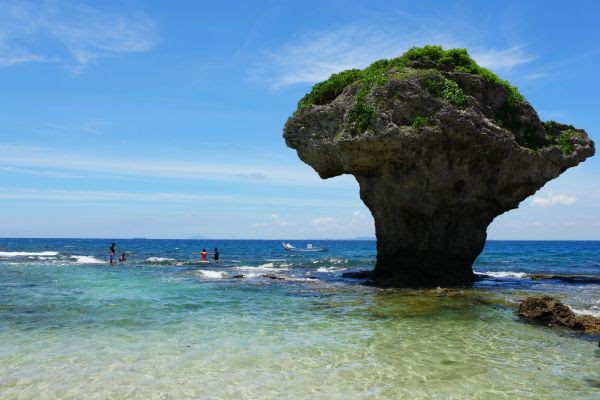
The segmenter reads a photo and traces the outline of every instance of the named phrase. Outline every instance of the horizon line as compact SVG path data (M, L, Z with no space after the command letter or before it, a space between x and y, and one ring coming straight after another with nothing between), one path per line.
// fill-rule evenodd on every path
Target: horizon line
M294 239L288 238L217 238L193 238L189 237L185 238L156 238L134 237L121 238L91 237L0 237L0 240L15 239L55 239L78 240L105 240L109 241L118 240L192 240L196 241L200 240L215 241L221 240L234 241L240 241L244 240L249 241L281 241L340 241L377 241L376 237L360 237L340 238L298 238ZM486 242L503 241L526 242L549 242L553 241L557 242L576 241L586 241L591 242L596 241L600 241L600 239L486 239Z

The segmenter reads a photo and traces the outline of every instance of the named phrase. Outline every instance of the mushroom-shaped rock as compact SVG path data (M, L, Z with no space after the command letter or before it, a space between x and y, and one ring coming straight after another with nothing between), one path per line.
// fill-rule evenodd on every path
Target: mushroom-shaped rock
M298 109L287 121L284 130L286 145L297 150L297 155L323 178L352 173L360 185L360 196L374 216L377 240L377 264L370 279L381 286L417 287L458 286L473 283L472 264L484 246L487 227L496 216L514 208L550 180L594 154L594 144L583 130L551 121L542 123L535 111L515 88L472 60L464 49L443 50L439 45L412 49L396 59L378 61L363 70L344 71L317 85L299 102Z

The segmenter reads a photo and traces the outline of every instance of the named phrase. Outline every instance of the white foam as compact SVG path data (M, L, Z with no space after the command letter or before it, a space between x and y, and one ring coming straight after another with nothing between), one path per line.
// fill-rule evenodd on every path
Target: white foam
M9 257L30 256L54 256L58 255L58 252L54 251L32 252L10 252L0 251L0 257Z
M208 278L215 279L225 278L225 273L221 271L203 270L198 271L203 275Z
M600 308L594 306L588 309L577 309L570 307L573 312L578 315L589 315L600 318Z
M503 271L486 271L488 272L476 273L480 275L485 275L500 278L525 278L529 275L528 274L523 272Z
M332 266L330 267L321 267L316 270L318 272L327 273L331 273L345 270L348 268L345 268Z
M74 255L76 256L71 256L68 258L75 259L77 264L103 264L106 262L101 260L100 260L92 256L80 256Z
M316 282L320 280L313 278L289 277L284 277L283 276L284 280L288 281L307 282Z
M173 258L159 257L150 257L145 260L147 262L164 262L175 261L177 260Z
M249 271L254 271L271 272L284 271L289 269L285 268L291 264L284 264L280 267L275 267L275 264L271 262L254 267L252 266L244 266L234 267L232 268L236 270Z

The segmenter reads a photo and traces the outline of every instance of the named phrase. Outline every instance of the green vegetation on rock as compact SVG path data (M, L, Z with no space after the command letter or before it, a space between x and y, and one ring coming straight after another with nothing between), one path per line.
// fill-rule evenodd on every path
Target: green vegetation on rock
M428 90L434 95L442 98L460 108L464 108L468 105L468 101L462 90L455 81L445 78L438 80L431 79L426 81L425 84Z
M430 125L431 121L429 117L422 116L418 116L413 120L412 125L413 127L418 128L425 126Z
M574 147L572 143L571 142L571 138L578 133L573 129L566 129L568 130L563 130L558 138L558 144L564 155L565 154L570 154L574 151Z
M317 105L323 105L332 101L340 95L345 88L353 84L361 85L356 96L356 106L348 113L349 121L354 124L354 131L363 132L371 127L376 117L376 113L372 105L368 104L367 97L375 85L384 85L388 79L408 79L417 75L420 79L427 78L425 84L431 93L462 109L468 105L468 101L463 91L455 81L444 76L443 72L454 72L467 73L480 76L487 80L504 86L508 94L507 100L508 106L516 106L523 98L518 89L499 77L488 69L481 67L470 57L466 49L453 49L445 50L440 46L429 45L422 47L413 47L398 58L377 60L363 70L353 69L331 75L329 79L313 86L312 90L298 102L298 111Z
M362 71L355 69L351 69L334 74L326 81L314 85L310 93L303 97L298 104L298 110L300 110L313 105L319 105L326 104L332 101L341 94L344 88L360 79L362 75Z
M314 105L322 105L333 101L348 86L355 83L361 84L361 88L357 96L357 109L355 115L357 123L371 118L373 114L365 104L365 98L375 84L381 85L386 82L390 74L395 78L409 77L411 73L406 75L402 73L409 64L420 61L434 63L430 68L450 72L461 72L480 76L487 80L504 86L508 92L508 103L513 105L524 99L517 88L511 85L486 68L479 66L469 55L466 49L461 48L445 50L440 46L429 45L422 47L414 47L409 50L399 57L387 60L385 59L376 61L363 70L353 69L334 74L327 80L313 86L312 90L298 102L298 111ZM462 102L458 97L453 99L457 101Z
M440 46L428 45L420 48L414 47L409 50L400 57L404 65L410 61L425 60L444 65L450 71L468 73L480 76L487 80L504 86L509 91L508 103L515 104L524 99L516 87L512 86L508 81L502 79L488 69L480 66L471 58L466 49L460 48L445 50Z

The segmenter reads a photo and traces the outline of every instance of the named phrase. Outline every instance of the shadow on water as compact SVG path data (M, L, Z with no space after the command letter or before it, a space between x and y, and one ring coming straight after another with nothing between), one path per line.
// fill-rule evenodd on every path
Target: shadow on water
M595 388L600 388L600 379L589 378L585 378L584 381L591 386Z

